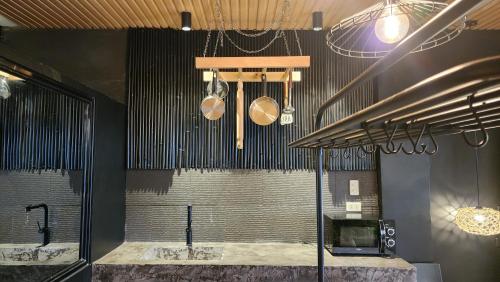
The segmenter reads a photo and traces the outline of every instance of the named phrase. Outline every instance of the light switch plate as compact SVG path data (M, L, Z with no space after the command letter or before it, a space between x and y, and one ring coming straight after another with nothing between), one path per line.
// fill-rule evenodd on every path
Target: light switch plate
M359 180L350 180L349 183L349 194L352 196L359 196Z
M361 212L362 210L361 206L361 202L346 202L346 211L349 212Z

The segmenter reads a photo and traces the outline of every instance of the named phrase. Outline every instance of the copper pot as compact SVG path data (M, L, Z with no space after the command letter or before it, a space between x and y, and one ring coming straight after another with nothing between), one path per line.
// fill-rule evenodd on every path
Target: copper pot
M249 115L252 121L257 124L262 126L266 126L272 124L278 118L279 114L279 106L277 102L273 99L267 96L267 82L265 74L262 75L263 87L263 96L256 99L251 103L249 110Z

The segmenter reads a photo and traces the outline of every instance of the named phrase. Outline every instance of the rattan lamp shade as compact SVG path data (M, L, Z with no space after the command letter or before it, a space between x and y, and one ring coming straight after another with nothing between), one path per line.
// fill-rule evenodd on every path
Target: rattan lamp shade
M477 235L490 236L500 234L500 212L496 210L490 208L482 207L466 207L458 209L458 211L454 221L457 226L464 231L473 234Z

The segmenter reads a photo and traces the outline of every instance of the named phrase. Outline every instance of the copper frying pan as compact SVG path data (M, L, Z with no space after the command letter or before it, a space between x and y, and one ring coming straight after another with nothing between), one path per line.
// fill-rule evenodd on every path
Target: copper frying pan
M252 121L257 124L262 126L266 126L272 124L278 118L279 114L279 106L277 102L273 99L267 96L267 84L266 75L262 73L263 91L263 96L259 97L252 102L249 109L249 115Z
M208 96L203 99L201 103L200 108L203 114L207 119L212 120L217 120L221 118L225 111L225 103L223 99L229 90L227 82L217 80L217 75L214 71L213 81L209 84L207 88Z

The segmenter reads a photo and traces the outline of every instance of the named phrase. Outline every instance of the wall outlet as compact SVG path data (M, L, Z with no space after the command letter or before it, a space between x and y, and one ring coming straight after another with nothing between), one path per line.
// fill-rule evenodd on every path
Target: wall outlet
M349 212L360 212L362 211L361 202L346 202L346 211Z
M350 180L349 183L349 194L352 196L359 196L359 180Z
M362 219L362 215L359 213L347 213L346 215L346 219Z

